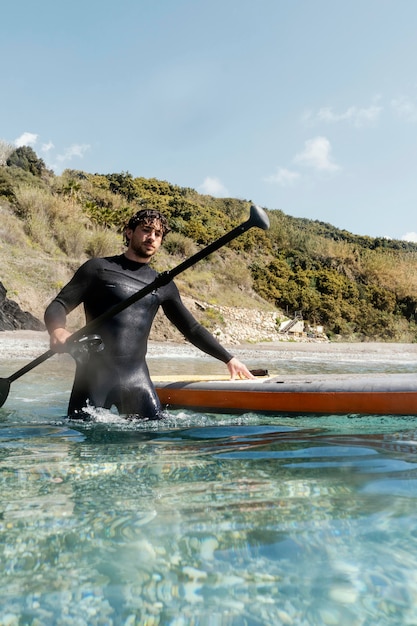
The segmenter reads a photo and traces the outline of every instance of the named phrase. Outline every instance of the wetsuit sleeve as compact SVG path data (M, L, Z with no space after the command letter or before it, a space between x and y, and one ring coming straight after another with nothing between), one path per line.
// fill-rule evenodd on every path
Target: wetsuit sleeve
M66 316L82 302L92 283L94 272L94 265L93 261L86 261L76 272L70 282L65 285L52 302L48 306L45 312L44 319L47 330L51 332L57 328L65 327L66 323Z
M65 309L61 303L54 299L48 306L45 312L44 319L46 327L49 333L53 332L57 328L66 328L66 313Z
M166 316L191 343L204 352L227 364L233 357L214 337L210 332L199 323L185 306L174 283L170 283L169 288L170 296L162 302L162 307Z

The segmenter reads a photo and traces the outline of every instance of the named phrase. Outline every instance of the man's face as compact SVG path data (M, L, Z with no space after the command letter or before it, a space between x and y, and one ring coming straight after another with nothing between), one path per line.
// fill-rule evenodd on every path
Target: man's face
M148 262L151 258L159 249L161 245L163 237L163 232L162 227L159 221L155 220L156 221L140 224L133 230L129 229L125 232L129 240L129 249L135 256L143 261Z

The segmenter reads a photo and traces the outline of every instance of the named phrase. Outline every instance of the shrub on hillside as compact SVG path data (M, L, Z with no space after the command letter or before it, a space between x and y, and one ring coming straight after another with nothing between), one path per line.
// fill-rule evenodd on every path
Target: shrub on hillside
M7 160L7 166L15 166L24 170L40 178L46 171L46 167L44 161L36 155L35 151L30 146L23 146L16 148L10 155Z
M164 242L164 248L169 254L183 258L187 258L191 256L196 253L197 247L192 239L181 234L176 232L171 232L167 237Z
M13 180L6 168L0 166L0 197L6 198L9 202L14 203L16 200L14 189Z
M87 237L86 227L89 221L78 206L70 200L59 196L52 195L45 190L28 186L21 186L16 189L16 214L24 220L24 227L27 234L47 252L53 252L57 247L70 256L78 256L84 253Z
M87 255L91 257L102 257L109 256L121 253L123 248L123 244L121 235L113 230L105 228L95 227L88 232L88 237L85 248Z

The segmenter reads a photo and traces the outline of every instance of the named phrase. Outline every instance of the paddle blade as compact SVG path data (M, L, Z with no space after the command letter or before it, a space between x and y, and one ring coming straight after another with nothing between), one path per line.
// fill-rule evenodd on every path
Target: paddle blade
M270 226L270 222L268 217L265 211L260 207L256 205L251 205L250 210L250 216L248 221L251 227L254 226L266 230L268 230Z
M2 407L6 400L9 394L10 387L10 383L9 379L1 378L0 379L0 407Z

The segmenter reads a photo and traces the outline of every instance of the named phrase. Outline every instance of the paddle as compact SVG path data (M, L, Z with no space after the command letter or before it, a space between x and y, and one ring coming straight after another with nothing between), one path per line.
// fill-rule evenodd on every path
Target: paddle
M265 230L269 229L269 219L264 210L255 205L251 205L249 219L207 246L174 268L161 273L151 283L88 323L83 327L72 334L66 342L71 343L77 342L88 334L94 333L104 322L113 317L131 305L160 287L167 284L178 275L212 253L253 227L257 227ZM0 408L4 404L9 394L11 383L54 355L54 351L48 350L34 360L23 367L7 378L0 378Z

